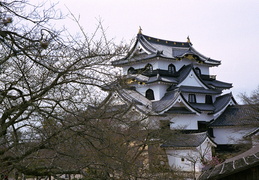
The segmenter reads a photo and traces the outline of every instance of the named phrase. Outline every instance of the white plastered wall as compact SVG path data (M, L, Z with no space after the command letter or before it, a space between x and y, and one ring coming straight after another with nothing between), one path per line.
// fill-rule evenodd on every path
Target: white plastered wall
M185 65L192 64L190 63L195 63L194 68L197 67L199 67L201 71L201 73L205 75L209 75L209 67L204 65L198 65L195 61L191 61L187 59L185 59L178 61L170 59L166 59L157 57L141 63L131 64L133 65L128 65L123 67L123 74L126 75L129 68L132 67L135 69L137 69L144 68L148 63L152 65L154 70L157 69L168 70L168 65L172 64L175 66L176 70L177 71L178 71Z
M173 169L174 168L185 171L193 172L194 168L194 162L195 164L195 171L197 172L201 172L203 167L203 165L201 161L201 157L203 157L208 161L210 161L212 158L212 146L214 146L208 138L201 144L201 145L195 148L183 149L166 149L167 159L168 157L168 162L169 166Z
M140 85L136 86L136 90L141 94L144 96L145 96L145 94L148 89L152 89L154 91L154 95L155 99L154 101L157 101L161 99L164 95L165 94L168 87L168 85L156 83L157 84L149 85Z
M205 96L207 95L203 94L195 94L196 96L196 102L199 103L205 103ZM185 99L188 101L188 99L189 93L182 93Z
M182 150L184 149L178 150L173 150L168 149L166 152L169 166L173 169L184 171L193 172L194 168L194 162L191 162L190 159L194 159L194 161L197 160L195 163L195 170L196 172L200 172L201 171L203 166L200 161L199 158L199 152L191 150Z
M144 68L147 64L151 64L152 65L154 70L159 68L157 68L158 66L158 61L157 63L156 59L151 59L151 60L140 63L130 65L126 66L123 67L123 75L127 75L128 71L129 68L132 67L135 69L137 69Z
M204 87L206 89L208 88L200 81L196 75L193 70L191 70L187 77L179 84L177 85L178 87L183 86L189 86L200 87Z
M198 128L198 121L204 121L208 122L212 120L213 118L213 116L206 113L202 113L198 115L196 114L182 114L174 115L170 117L170 128L173 129L178 129L193 130L197 130Z

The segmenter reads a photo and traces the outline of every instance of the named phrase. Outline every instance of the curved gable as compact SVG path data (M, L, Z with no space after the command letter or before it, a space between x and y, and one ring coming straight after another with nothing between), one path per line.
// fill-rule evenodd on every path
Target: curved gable
M174 111L174 107L176 110L180 108L178 107L183 107L189 111L190 113L194 113L198 115L201 113L197 110L198 109L193 108L179 92L171 92L164 96L160 101L156 102L153 103L153 110L159 114L163 114L168 111L170 112ZM175 111L176 113L178 112L176 111Z
M178 87L183 86L187 86L202 87L206 89L208 89L207 85L205 84L197 74L193 68L189 71L189 73L184 77L186 78L182 78L181 82L178 82L180 83L176 86Z
M227 107L231 105L235 105L237 104L235 100L232 95L232 93L228 93L230 94L226 94L217 98L214 104L215 108L214 112L213 113L215 117L215 119L224 112Z

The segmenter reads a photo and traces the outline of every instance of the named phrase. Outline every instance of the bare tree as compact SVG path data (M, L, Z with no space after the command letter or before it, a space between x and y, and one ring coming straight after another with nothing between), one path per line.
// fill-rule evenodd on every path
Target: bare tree
M92 93L100 90L99 88L108 82L113 77L109 71L109 61L125 52L124 46L116 46L113 42L106 39L105 33L100 23L91 37L87 36L83 33L80 39L67 35L65 39L62 36L64 32L54 30L50 24L51 20L61 18L56 10L52 6L44 10L44 4L35 6L23 0L9 1L0 1L0 77L0 155L0 174L9 174L14 171L26 174L34 174L36 175L45 174L53 169L59 169L61 172L70 168L68 164L72 167L76 167L76 163L65 163L73 158L68 154L67 145L73 146L73 143L82 141L77 135L82 132L77 129L82 122L76 123L65 119L76 119L78 115L85 111L89 105L95 105L99 103L93 98ZM80 153L82 151L79 143L74 146ZM61 156L63 150L67 158ZM22 11L25 7L28 11ZM93 148L95 146L89 142ZM63 168L59 165L63 163ZM95 125L90 127L94 129Z
M259 130L259 86L249 95L248 95L245 93L241 94L240 96L243 101L243 102L245 105L243 109L243 110L240 111L238 115L239 119L240 120L244 121L244 122L249 125L245 125L252 127L257 129L253 131L255 132L251 132L250 135L246 136L249 140L249 137L252 138L252 144L255 145L259 143L258 128Z
M13 175L18 180L18 174L50 177L60 174L82 174L87 179L151 179L161 179L161 174L168 179L171 175L169 170L162 174L160 170L153 173L149 166L148 147L157 146L160 142L155 142L157 131L148 130L147 116L133 108L135 103L117 104L110 101L112 93L108 94L107 98L100 103L102 95L101 87L110 86L110 92L118 91L126 86L123 79L119 79L119 83L114 85L111 81L118 80L111 70L110 61L119 57L127 51L127 46L114 44L112 40L108 40L101 22L97 27L95 32L89 36L84 32L78 20L72 15L81 32L81 36L76 37L63 30L59 32L51 27L51 20L61 18L55 10L54 5L46 9L44 4L35 6L23 0L9 1L0 1L0 77L0 99L1 103L0 110L0 175ZM29 11L22 11L25 7Z
M257 121L259 125L259 119L258 115L259 111L259 87L258 85L257 89L254 90L251 94L252 95L247 95L246 93L242 93L240 96L243 101L243 102L245 105L249 105L250 109L250 113L248 114L251 119L257 120Z

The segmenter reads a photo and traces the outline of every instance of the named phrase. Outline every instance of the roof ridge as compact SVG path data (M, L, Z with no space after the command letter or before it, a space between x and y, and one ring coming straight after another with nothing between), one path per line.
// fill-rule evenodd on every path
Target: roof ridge
M169 45L171 43L179 43L190 44L190 43L183 41L175 41L169 40L158 38L151 36L150 36L143 34L139 34L137 35L141 35L145 38L149 38L147 39L152 40L150 39L155 40L158 42L162 42L160 41L164 42L163 41L167 44ZM188 47L190 47L189 45Z

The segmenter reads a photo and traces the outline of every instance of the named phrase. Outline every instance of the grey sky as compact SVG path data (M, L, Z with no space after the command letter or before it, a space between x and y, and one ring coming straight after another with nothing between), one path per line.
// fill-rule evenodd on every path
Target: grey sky
M242 92L250 93L252 90L256 89L259 84L259 59L258 55L259 49L259 0L158 0L68 0L59 0L59 7L63 10L67 12L66 5L76 16L80 14L80 22L86 31L92 31L97 23L96 18L102 18L104 27L108 27L107 32L110 37L114 37L119 41L122 39L128 42L135 37L140 25L143 30L143 34L169 40L186 41L186 37L189 35L194 48L204 55L221 61L222 65L211 70L211 74L216 74L218 80L233 83L232 93L238 99L237 95Z

